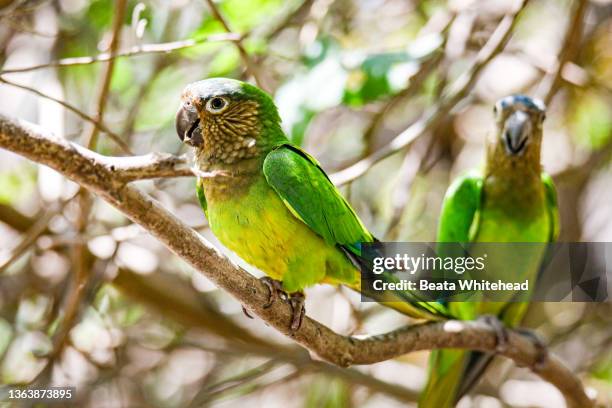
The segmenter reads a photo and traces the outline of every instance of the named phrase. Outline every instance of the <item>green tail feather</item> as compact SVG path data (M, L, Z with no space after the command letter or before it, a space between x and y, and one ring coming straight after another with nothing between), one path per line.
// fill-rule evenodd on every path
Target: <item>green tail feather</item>
M462 381L469 359L470 352L459 350L446 349L432 351L430 359L430 370L427 384L419 399L419 408L451 408L455 406Z

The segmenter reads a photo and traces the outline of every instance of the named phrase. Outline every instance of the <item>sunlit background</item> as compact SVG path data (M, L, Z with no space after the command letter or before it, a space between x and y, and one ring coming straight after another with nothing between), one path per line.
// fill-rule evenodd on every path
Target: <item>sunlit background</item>
M77 186L51 170L0 149L0 384L67 385L77 386L76 406L106 407L297 406L405 406L413 403L426 379L427 352L419 352L374 365L338 371L297 351L290 357L267 350L239 346L234 337L243 332L295 350L295 344L241 311L241 306L101 199L92 199L90 209L84 208ZM226 32L205 1L129 1L119 32L119 53L134 52L116 60L101 121L137 154L153 152L188 153L175 134L174 117L184 85L206 77L223 76L254 80L275 96L289 138L316 156L330 175L381 149L439 101L457 78L468 69L504 15L516 9L517 1L423 0L223 0L215 3L232 31L245 36L241 42L256 72L248 71L235 42L206 40L208 35ZM492 105L499 97L518 92L539 96L555 73L579 2L566 0L532 0L520 15L511 40L482 70L475 85L444 119L410 145L374 165L364 174L341 188L368 228L382 240L433 241L442 198L451 178L482 162L485 136L493 130ZM109 50L116 7L113 0L0 0L0 113L34 122L66 139L85 144L92 125L73 110L95 117L105 62L48 64L65 58L95 56ZM562 241L612 241L612 1L591 0L578 24L582 33L571 44L573 56L562 67L544 125L543 167L554 176L559 192ZM609 304L533 304L525 324L536 329L605 406L612 403L612 310ZM359 296L345 289L319 285L307 291L307 314L338 332L348 334L376 334L410 322L406 317L377 305L361 303ZM564 407L564 400L556 389L525 369L500 359L461 407ZM195 199L194 178L143 181L136 184L218 246ZM124 154L104 131L98 134L97 152L109 155ZM88 277L82 291L75 291L76 276L84 271ZM170 52L147 53L150 43ZM48 66L22 72L5 72L43 64Z

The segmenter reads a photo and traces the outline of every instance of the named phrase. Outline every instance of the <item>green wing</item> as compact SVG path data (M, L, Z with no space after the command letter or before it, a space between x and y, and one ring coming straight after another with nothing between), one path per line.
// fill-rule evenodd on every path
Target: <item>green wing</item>
M376 240L363 225L353 210L330 180L314 158L292 145L284 144L269 153L265 159L263 166L263 171L267 181L294 215L331 245L339 246L355 265L361 263L361 242L374 242ZM442 305L422 302L410 293L398 292L398 298L382 299L373 294L368 294L378 301L408 315L418 318L433 319L445 315L445 309ZM356 291L362 288L353 287Z
M196 184L196 192L198 200L207 218L208 218L207 207L207 202L204 191L203 184L202 185L203 180L200 178L198 178Z
M458 178L450 185L443 202L438 228L438 242L458 242L465 243L470 242L471 232L476 227L481 200L482 178L478 172L473 171Z
M264 160L263 171L267 181L270 185L282 199L291 212L325 240L329 245L339 245L349 250L356 255L360 255L360 242L371 242L375 239L367 230L356 215L353 210L330 180L314 158L292 145L284 144L271 151Z
M552 178L547 173L542 173L542 182L545 188L546 200L548 210L550 219L550 237L549 242L554 242L558 239L560 227L559 213L558 208L557 196L556 189L553 182Z

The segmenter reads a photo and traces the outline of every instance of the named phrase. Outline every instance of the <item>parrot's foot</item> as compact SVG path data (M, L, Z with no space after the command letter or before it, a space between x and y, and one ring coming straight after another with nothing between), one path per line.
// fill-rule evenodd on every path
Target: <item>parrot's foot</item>
M478 320L481 321L491 327L495 333L496 337L496 346L495 348L497 353L502 353L506 351L508 344L509 338L508 333L505 327L501 321L497 317L493 315L484 315L478 318Z
M290 327L293 332L297 331L301 326L305 312L305 297L304 293L300 292L295 292L290 294L289 301L292 308L292 322Z
M305 314L305 295L301 292L295 292L288 295L283 289L282 282L266 276L259 279L265 285L266 285L269 291L269 298L266 304L263 305L263 308L270 308L279 298L283 300L288 301L292 309L292 319L290 327L293 332L297 331L301 326L303 318Z
M523 328L517 328L516 331L531 341L536 351L536 356L534 362L532 366L532 370L537 372L543 369L546 364L548 357L548 350L546 345L542 339L538 334L531 330Z
M266 276L259 279L265 285L266 285L269 291L269 297L267 302L263 306L264 310L272 306L274 302L280 298L283 299L288 299L289 296L287 294L283 289L282 282L277 280L275 280Z

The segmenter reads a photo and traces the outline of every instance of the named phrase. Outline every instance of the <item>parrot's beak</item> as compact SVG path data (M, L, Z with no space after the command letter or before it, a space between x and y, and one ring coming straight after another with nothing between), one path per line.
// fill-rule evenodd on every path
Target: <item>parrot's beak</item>
M176 115L175 124L178 136L182 142L194 147L202 146L203 141L202 132L200 126L200 120L196 111L189 109L184 106L181 106Z
M529 136L532 130L531 127L532 126L529 115L525 112L520 110L514 112L507 118L502 137L508 154L513 155L518 155L523 151L528 142Z

